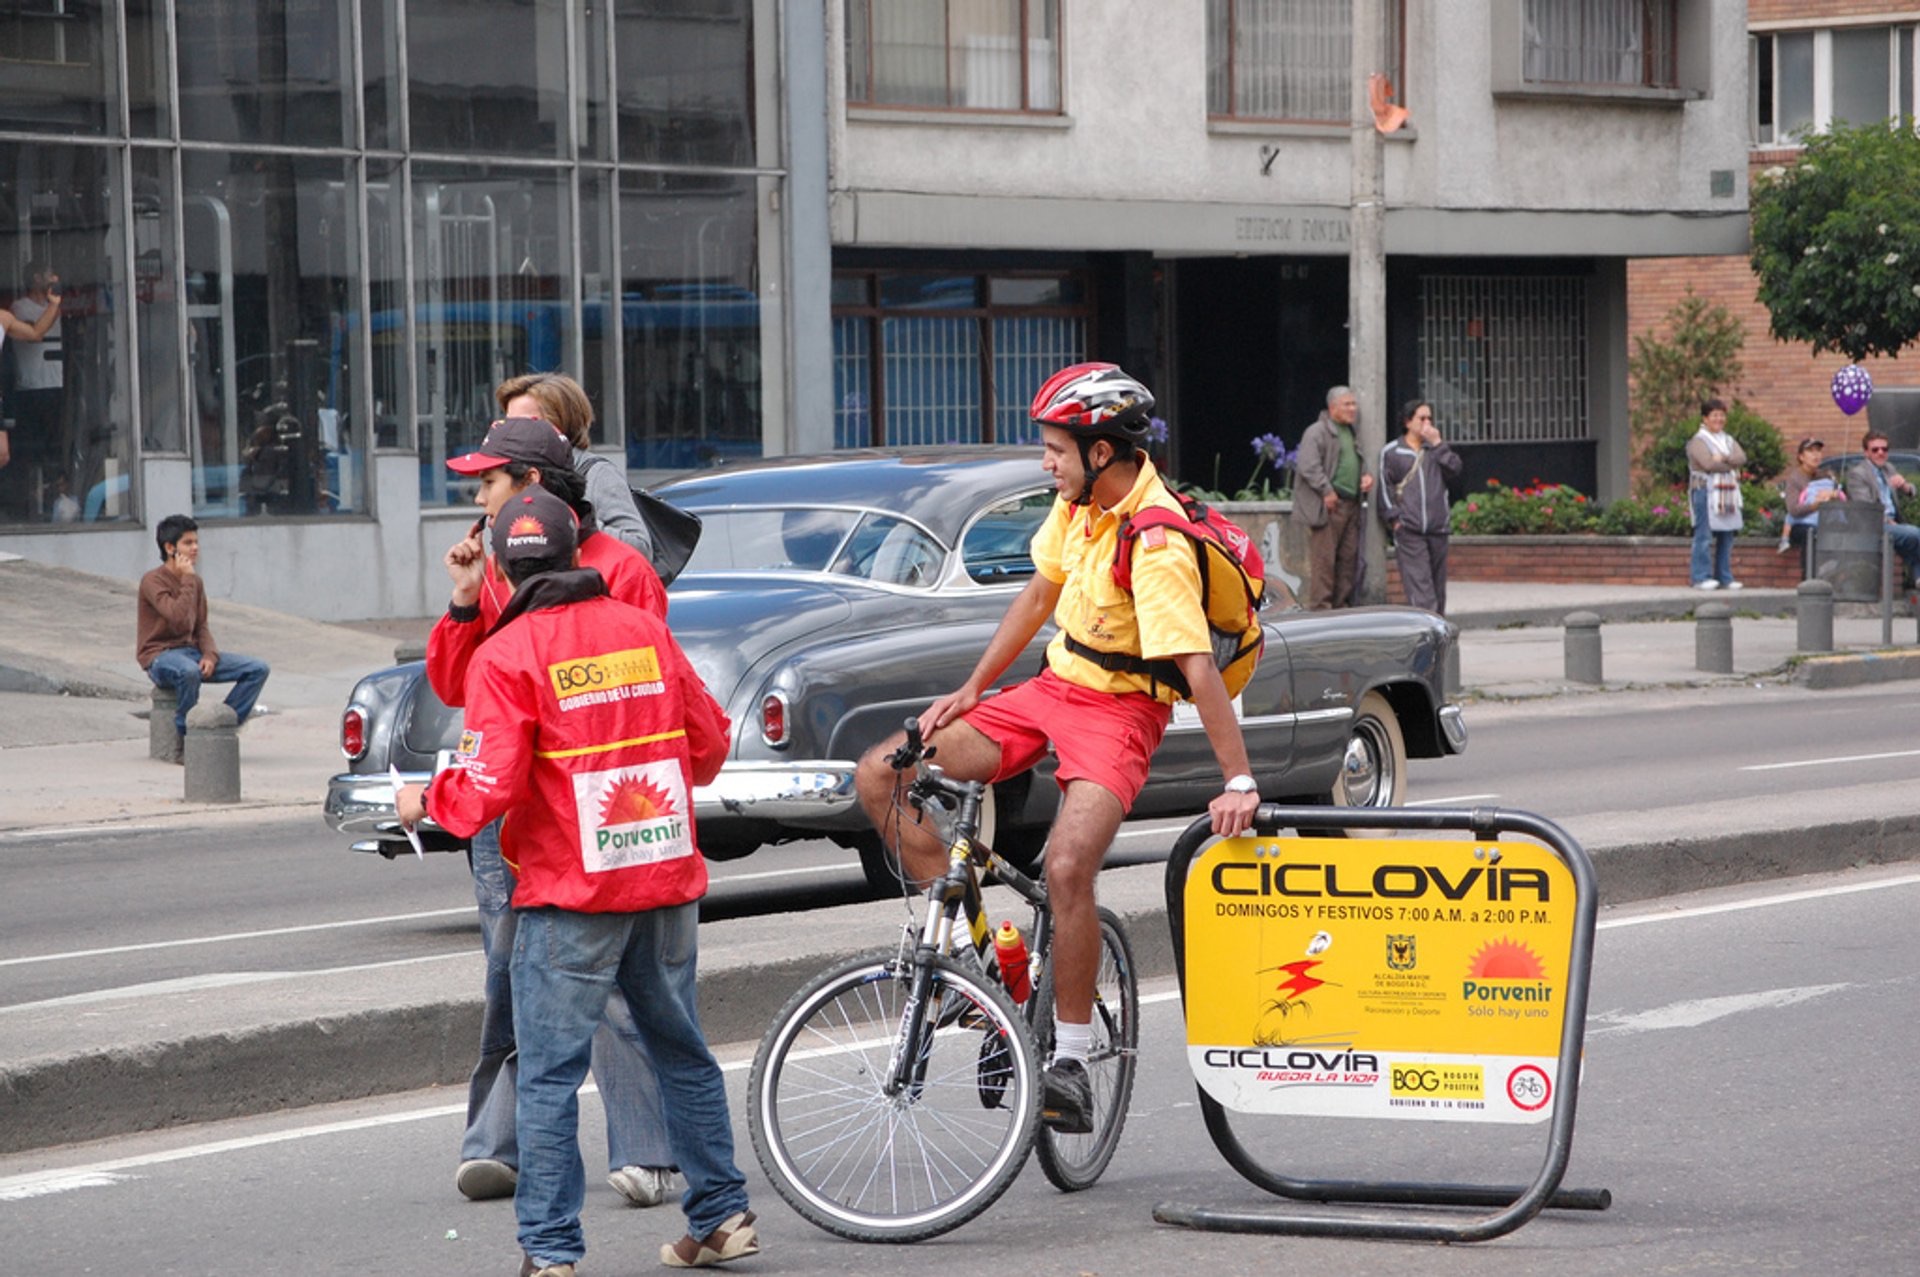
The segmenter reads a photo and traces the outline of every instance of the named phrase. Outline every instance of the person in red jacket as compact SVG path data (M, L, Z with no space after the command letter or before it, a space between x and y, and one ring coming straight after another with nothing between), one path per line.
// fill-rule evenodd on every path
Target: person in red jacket
M514 591L483 546L484 527L513 496L539 487L558 495L582 518L581 563L599 571L613 597L664 618L668 605L657 575L645 557L612 536L592 529L590 509L567 442L544 420L510 418L494 423L478 449L448 461L451 470L479 477L476 499L486 516L444 556L453 585L451 604L430 635L427 660L428 680L446 705L463 706L467 670L484 637L498 622ZM519 1157L515 1131L514 1037L509 959L514 947L515 915L507 905L514 887L512 872L501 859L499 830L490 823L472 838L469 855L487 965L480 1050L469 1080L468 1113L455 1180L456 1190L475 1201L513 1193ZM609 1001L606 1026L596 1038L592 1068L608 1114L608 1182L636 1207L662 1204L674 1183L659 1084L620 1001Z
M661 1079L673 1156L687 1178L688 1235L661 1250L668 1266L706 1266L758 1252L743 1176L733 1160L731 1127L722 1076L700 1029L695 1002L696 902L707 890L707 868L697 849L691 792L718 774L730 743L729 723L660 619L611 597L599 572L577 565L575 514L555 496L536 486L512 497L496 512L490 537L495 556L517 588L467 671L464 743L454 763L427 786L406 786L397 797L399 815L411 824L425 815L463 837L502 817L502 854L517 875L512 904L521 921L512 960L512 1002L519 1043L517 1095L521 1162L515 1199L526 1272L569 1277L586 1249L579 1214L584 1195L576 1093L587 1073L591 1042L611 993L618 990L632 1014Z

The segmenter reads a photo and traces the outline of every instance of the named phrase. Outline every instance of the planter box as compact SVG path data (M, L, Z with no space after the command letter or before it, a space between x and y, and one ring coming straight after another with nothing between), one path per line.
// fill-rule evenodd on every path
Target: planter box
M1689 585L1691 539L1670 537L1544 536L1454 536L1450 539L1449 580L1671 586ZM1795 589L1802 579L1799 552L1778 553L1774 538L1736 537L1732 556L1733 576L1751 588ZM1390 597L1399 602L1397 573L1390 573Z

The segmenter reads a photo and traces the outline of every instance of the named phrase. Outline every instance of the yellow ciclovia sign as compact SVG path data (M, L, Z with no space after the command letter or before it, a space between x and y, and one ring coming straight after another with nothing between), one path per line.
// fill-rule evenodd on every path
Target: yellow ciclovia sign
M1185 889L1185 997L1190 1064L1201 1086L1227 1109L1255 1113L1524 1123L1546 1119L1555 1092L1575 913L1574 875L1550 850L1532 843L1404 840L1339 840L1241 837L1216 843L1193 861Z

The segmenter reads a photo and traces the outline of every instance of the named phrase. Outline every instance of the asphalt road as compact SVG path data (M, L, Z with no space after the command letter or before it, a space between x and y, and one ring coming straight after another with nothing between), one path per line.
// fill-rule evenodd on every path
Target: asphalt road
M263 822L221 816L189 832L174 825L0 837L0 863L9 884L0 897L0 1007L138 986L218 978L221 973L302 970L470 953L478 943L464 858L446 854L393 861L350 851L317 818ZM1920 690L1897 684L1848 692L1814 692L1775 686L1569 698L1551 705L1483 703L1470 707L1471 744L1466 756L1413 763L1410 801L1451 805L1496 804L1550 815L1581 839L1619 813L1683 812L1707 797L1779 805L1822 804L1824 791L1839 784L1909 784L1920 749L1887 748L1909 739ZM707 917L741 916L870 898L852 853L826 842L788 844L713 867L715 886L703 909ZM1138 822L1125 828L1111 863L1134 863L1162 856L1183 821Z
M1233 1175L1204 1136L1181 1053L1178 1002L1165 982L1148 990L1139 1087L1122 1146L1106 1178L1090 1192L1063 1198L1030 1166L1002 1202L954 1234L906 1251L830 1239L785 1209L753 1164L739 1114L748 1043L722 1048L735 1103L736 1139L768 1251L740 1272L892 1274L921 1262L949 1275L1317 1272L1528 1275L1759 1272L1893 1273L1920 1269L1920 1238L1910 1226L1912 1149L1920 1144L1920 1103L1911 1060L1920 1048L1920 1022L1892 1011L1913 1004L1920 940L1909 922L1920 901L1920 873L1884 868L1786 884L1765 884L1608 912L1597 945L1584 1080L1568 1186L1609 1188L1615 1203L1605 1214L1549 1212L1506 1238L1468 1247L1193 1233L1152 1223L1153 1206L1170 1199L1259 1211L1276 1203ZM324 1276L379 1271L456 1275L513 1271L512 1213L507 1203L466 1204L449 1185L460 1120L456 1094L434 1091L0 1158L0 1250L19 1271L152 1275L237 1271ZM1262 1161L1293 1175L1526 1182L1542 1163L1546 1128L1271 1118L1257 1133ZM657 1245L682 1230L676 1213L627 1211L595 1175L587 1203L588 1273L653 1271ZM599 1122L596 1096L582 1104L590 1129ZM584 1145L597 1160L600 1132L587 1129Z

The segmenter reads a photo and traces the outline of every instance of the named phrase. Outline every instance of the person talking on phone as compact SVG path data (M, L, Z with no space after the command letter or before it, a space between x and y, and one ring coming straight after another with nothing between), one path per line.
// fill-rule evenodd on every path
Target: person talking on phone
M270 669L264 660L220 651L209 628L206 591L197 567L200 550L197 523L187 515L173 514L162 519L155 532L163 564L142 577L137 596L137 660L156 686L173 689L177 697L173 762L182 762L186 716L198 700L202 683L235 683L225 702L243 724L254 711Z

